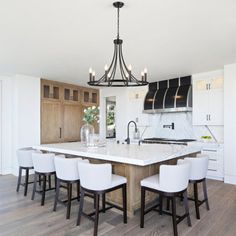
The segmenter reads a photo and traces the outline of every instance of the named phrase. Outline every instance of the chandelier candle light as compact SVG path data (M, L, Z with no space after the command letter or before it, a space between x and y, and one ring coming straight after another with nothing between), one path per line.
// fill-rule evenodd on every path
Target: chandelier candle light
M96 80L95 79L95 70L94 72L92 68L89 68L89 80L88 84L92 86L116 87L142 86L144 86L148 84L147 79L147 68L143 68L145 69L141 72L141 80L136 79L134 75L132 73L132 67L131 65L127 66L125 63L123 56L122 47L123 40L121 38L120 40L119 31L119 10L124 6L124 2L114 2L113 5L117 10L117 38L113 41L114 43L114 52L112 60L110 66L105 65L104 70L105 68L105 72L104 74L100 79ZM116 74L117 66L117 64L119 64L120 74L120 78L115 78Z

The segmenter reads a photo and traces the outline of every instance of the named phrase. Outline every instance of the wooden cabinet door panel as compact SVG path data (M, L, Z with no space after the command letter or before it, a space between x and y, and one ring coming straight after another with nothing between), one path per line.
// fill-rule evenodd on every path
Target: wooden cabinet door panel
M64 104L64 117L63 124L64 122L64 127L63 131L64 141L79 141L80 139L80 132L82 117L81 106L77 105L69 104Z
M42 102L41 123L42 121L41 130L41 139L42 143L48 143L61 142L62 140L61 126L62 122L62 106L60 102Z

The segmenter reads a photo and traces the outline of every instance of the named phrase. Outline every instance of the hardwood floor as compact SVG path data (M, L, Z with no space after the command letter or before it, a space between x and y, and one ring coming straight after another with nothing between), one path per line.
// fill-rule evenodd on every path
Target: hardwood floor
M75 235L88 236L93 234L93 223L82 216L81 227L76 227L76 222L79 204L74 200L72 204L71 215L71 220L66 220L66 208L58 203L57 213L52 211L55 191L46 192L45 206L40 206L40 195L36 194L34 201L31 201L32 185L29 185L28 194L27 198L23 196L23 190L22 186L18 194L16 191L16 186L17 178L11 175L0 176L0 236L26 236L30 235L37 236L53 235L60 236L73 236ZM189 202L192 223L192 227L188 227L186 220L178 224L178 229L179 235L190 236L236 236L236 186L212 180L207 180L210 207L210 211L207 211L204 205L200 207L201 220L197 220L195 216L194 202ZM108 236L118 236L122 235L137 236L165 236L172 235L172 224L171 217L166 215L161 216L156 212L151 212L145 216L145 229L140 229L139 225L140 221L139 212L132 219L128 218L128 224L124 225L122 219L122 214L110 210L104 214L100 213L99 226L99 235ZM93 204L89 201L85 201L85 209L90 212L93 208ZM177 212L182 213L183 208L181 203L178 201L178 207ZM202 193L201 189L199 192Z

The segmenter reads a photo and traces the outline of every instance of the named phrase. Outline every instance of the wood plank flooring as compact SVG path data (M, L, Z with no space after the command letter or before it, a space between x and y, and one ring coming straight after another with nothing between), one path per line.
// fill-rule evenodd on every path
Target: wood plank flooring
M93 234L93 223L87 219L82 217L81 226L76 228L76 221L79 204L76 200L72 202L71 220L66 220L66 208L58 203L57 213L52 211L55 191L51 191L46 194L45 206L40 206L40 195L36 194L35 200L31 202L32 185L29 186L28 194L27 198L23 196L23 187L21 187L20 192L16 194L16 184L17 178L11 175L0 176L0 236L27 236L31 235L36 236L54 236L73 236L78 235L85 236L89 236ZM236 236L236 186L213 180L207 180L210 207L210 211L205 210L205 205L200 207L201 220L197 220L195 216L194 202L190 202L190 210L192 223L192 227L188 227L186 219L178 225L178 231L181 236ZM117 212L109 210L105 214L101 213L99 221L99 235L104 236L119 236L123 235L134 236L167 236L173 234L171 217L166 215L161 216L156 212L151 212L145 216L145 229L139 229L140 216L138 211L133 219L128 219L128 224L124 226L122 219L122 215ZM85 201L86 212L93 210L93 205L90 201ZM178 207L177 212L181 214L183 209L182 204L178 200Z

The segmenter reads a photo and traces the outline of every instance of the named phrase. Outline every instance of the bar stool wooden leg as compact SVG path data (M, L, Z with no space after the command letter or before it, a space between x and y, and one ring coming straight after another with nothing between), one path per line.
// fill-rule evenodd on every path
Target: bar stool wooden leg
M100 196L97 192L95 195L96 208L95 211L96 211L95 215L94 228L94 236L97 236L98 232L98 228L99 216L99 202Z
M195 205L196 215L197 219L200 219L199 205L198 202L199 201L198 198L198 188L197 183L194 183L194 199Z
M102 205L103 213L105 213L106 209L105 210L106 204L106 196L104 192L102 195Z
M56 192L56 187L57 179L56 172L54 175L54 182L55 190Z
M123 204L123 221L126 225L127 223L127 190L126 186L128 185L124 184L122 188L122 192Z
M51 175L49 175L48 178L49 189L51 189Z
M162 194L159 194L159 214L162 215L163 203L163 198Z
M72 185L73 184L69 183L67 185L68 198L67 207L67 212L66 219L70 219L71 204L72 192Z
M145 204L145 188L141 187L141 207L140 222L140 227L143 228L144 228L144 218Z
M22 173L22 169L23 168L19 167L19 173L18 178L17 187L16 191L19 192L19 190L21 182Z
M210 210L209 206L208 197L206 184L206 180L204 180L202 184L203 184L203 188L204 198L206 202L205 201L206 205L207 210Z
M80 182L77 182L77 200L80 201Z
M187 216L187 220L188 226L191 226L191 221L189 211L188 201L187 194L187 189L183 194L183 198L185 209L185 213Z
M80 225L82 212L83 212L84 197L84 191L85 190L81 189L81 193L80 202L79 211L77 221L77 226Z
M58 200L60 191L60 181L58 178L56 181L56 192L55 196L54 205L53 211L56 211L57 205Z
M37 175L39 176L39 185L41 188L41 175Z
M37 175L35 172L34 177L34 182L32 195L31 200L34 200L35 196L36 189L37 183Z
M41 205L43 206L45 201L45 197L46 187L46 175L43 175L43 187L42 192Z
M171 201L172 205L172 216L173 226L174 236L178 236L177 228L176 213L176 199L174 196L172 199L172 203Z
M28 184L29 173L29 169L26 169L25 181L24 192L24 196L27 196Z
M170 200L167 196L167 201L166 210L168 210L169 212L170 208Z

